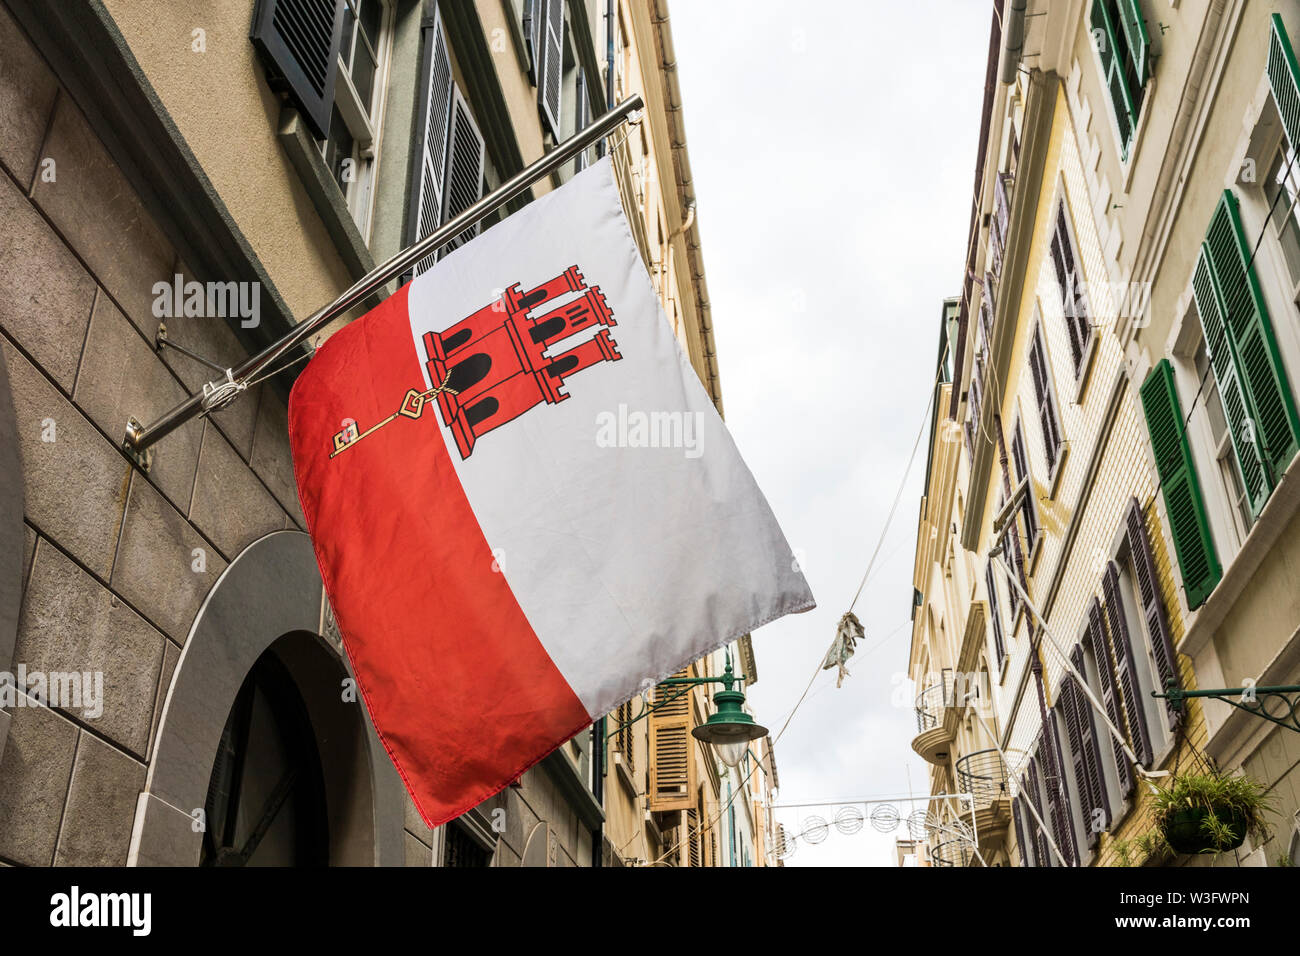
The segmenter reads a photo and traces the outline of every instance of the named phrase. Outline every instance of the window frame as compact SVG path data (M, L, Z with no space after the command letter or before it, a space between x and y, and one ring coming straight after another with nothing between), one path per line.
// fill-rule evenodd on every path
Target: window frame
M387 103L396 13L394 0L345 0L344 20L352 16L351 38L352 50L348 51L354 59L357 43L368 43L354 9L358 4L377 3L381 8L377 48L373 51L376 59L369 109L362 102L351 75L351 67L342 48L337 57L333 109L336 121L342 118L352 141L350 156L343 158L353 160L355 178L345 184L339 182L335 169L329 168L330 178L338 188L363 240L369 245L377 192L375 188L382 147L383 118ZM327 157L331 138L316 141L323 157Z
M1112 121L1111 128L1119 148L1118 159L1126 178L1133 164L1142 131L1154 78L1153 59L1153 46L1140 0L1090 0L1087 27L1100 77L1103 97L1108 105ZM1116 38L1122 34L1126 66L1136 66L1122 21L1124 5L1130 3L1137 15L1137 22L1146 41L1146 54L1144 60L1146 76L1138 76L1137 90L1130 89L1127 68L1116 67L1116 54L1121 48ZM1111 86L1111 73L1116 70L1126 102L1125 114L1129 127L1127 139L1122 139L1119 112ZM1108 68L1095 33L1103 28L1095 25L1095 9L1101 9L1105 25L1106 41L1109 45L1111 62ZM1118 20L1112 18L1108 5L1113 2Z
M1047 344L1041 313L1036 305L1034 325L1026 355L1026 367L1030 374L1031 384L1035 394L1035 410L1038 414L1045 463L1049 466L1046 485L1049 490L1049 497L1053 497L1067 452L1067 444L1053 372L1051 357ZM1043 426L1043 407L1049 405L1058 441L1054 452L1048 452L1048 436ZM1039 394L1039 385L1034 373L1033 356L1036 350L1042 358L1043 392Z

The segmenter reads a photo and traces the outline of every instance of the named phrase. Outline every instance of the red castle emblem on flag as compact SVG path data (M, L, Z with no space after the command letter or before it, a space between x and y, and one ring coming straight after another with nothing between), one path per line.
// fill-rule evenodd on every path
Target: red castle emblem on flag
M333 437L330 459L399 418L419 419L430 400L436 400L463 460L469 457L478 438L542 403L556 404L570 397L565 389L568 377L594 364L622 359L608 328L617 324L599 286L587 287L577 265L524 294L517 283L504 290L503 296L440 333L428 332L423 338L430 380L437 384L424 392L408 389L398 410L362 433L351 418ZM595 327L599 330L561 353L547 355L554 347Z
M622 358L608 328L617 324L599 286L588 287L580 270L575 265L525 294L517 282L505 290L502 297L441 332L423 335L430 381L447 385L435 395L446 426L451 432L463 459L469 457L478 438L541 404L556 404L569 398L566 386L569 377L592 365ZM564 351L556 351L565 341L597 326L600 330Z

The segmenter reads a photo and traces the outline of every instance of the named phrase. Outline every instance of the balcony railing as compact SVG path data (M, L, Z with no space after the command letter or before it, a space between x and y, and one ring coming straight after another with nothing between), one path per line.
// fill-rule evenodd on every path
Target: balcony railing
M933 684L923 689L916 699L915 707L917 718L918 733L923 733L936 727L942 722L944 708L952 704L954 682L950 671L944 671L942 682Z
M930 852L931 863L935 866L948 867L967 866L971 858L970 845L968 839L953 836L934 845Z
M972 794L978 807L984 807L996 800L1010 798L1006 765L996 748L969 753L956 760L959 786L961 790Z

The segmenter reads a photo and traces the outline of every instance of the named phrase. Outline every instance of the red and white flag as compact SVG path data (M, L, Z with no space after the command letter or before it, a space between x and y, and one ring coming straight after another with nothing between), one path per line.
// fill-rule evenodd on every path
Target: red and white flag
M643 688L764 623L815 604L774 516L671 330L631 237L607 158L460 248L323 344L296 382L290 399L289 428L299 495L332 608L371 717L427 824L442 824L492 795L564 742Z

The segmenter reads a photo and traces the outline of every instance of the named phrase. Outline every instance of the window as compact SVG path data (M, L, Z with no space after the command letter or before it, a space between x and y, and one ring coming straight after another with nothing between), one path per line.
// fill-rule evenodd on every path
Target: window
M1252 261L1254 251L1247 245L1234 192L1226 189L1211 220L1195 266L1193 290L1210 361L1225 410L1252 516L1258 515L1300 446L1300 427L1287 374L1282 365L1269 314Z
M380 0L345 0L342 35L338 59L334 101L328 134L319 144L327 166L344 195L349 211L364 237L368 235L374 178L378 157L379 132L386 81L385 74L391 30L390 9Z
M1071 360L1076 379L1082 377L1092 341L1092 328L1084 278L1067 218L1065 200L1058 205L1056 220L1049 251L1057 284L1070 347Z
M1154 556L1147 533L1143 509L1135 498L1126 510L1122 542L1114 560L1109 562L1101 580L1102 601L1091 606L1086 640L1100 676L1103 703L1110 721L1118 728L1127 728L1128 741L1140 764L1147 767L1169 746L1181 716L1177 709L1151 695L1171 684L1180 684L1164 600L1160 592ZM1132 792L1135 778L1118 741L1114 741L1115 768L1123 797Z
M1272 233L1282 251L1290 281L1293 302L1300 291L1300 206L1297 202L1300 197L1300 160L1284 139L1275 154L1264 183L1265 197L1269 205Z
M1037 500L1029 467L1023 428L1018 420L1014 427L1011 449L1011 461L1013 468L1014 486L1018 487L1022 482L1026 482L1026 490L1020 512L1023 517L1025 529L1025 547L1032 561L1038 543L1040 526L1037 511Z
M481 845L461 821L453 819L444 829L444 854L443 863L444 867L463 868L482 868L491 866L492 853Z
M1036 323L1030 348L1028 360L1044 446L1044 453L1050 475L1054 476L1060 459L1063 442L1059 413L1052 382L1041 322Z
M1078 815L1075 824L1085 835L1085 843L1090 848L1095 847L1099 833L1108 829L1113 818L1113 774L1108 772L1101 744L1101 734L1106 732L1104 728L1099 731L1098 720L1082 684L1072 675L1066 674L1059 689L1059 709L1065 726L1069 748L1069 762ZM1070 656L1072 666L1088 683L1088 689L1092 690L1089 662L1082 643L1076 645ZM1093 660L1091 669L1095 672L1096 666Z
M982 382L984 363L983 355L977 353L974 360L968 392L968 419L965 425L965 434L968 454L973 464L976 450L979 446L977 439L982 437L982 425L980 419L981 414Z
M1232 443L1220 393L1212 373L1203 337L1198 335L1198 344L1194 359L1194 364L1200 386L1197 405L1205 416L1210 431L1219 474L1226 495L1232 506L1233 520L1239 539L1243 539L1253 521L1240 473L1240 467Z
M1144 98L1146 82L1150 74L1150 44L1139 0L1091 0L1090 24L1094 48L1098 55L1103 80L1116 125L1122 162L1129 159Z
M994 648L994 658L1000 668L1006 656L1003 623L1000 607L1001 603L997 587L993 562L991 558L985 570L985 580L988 596L988 609Z
M450 55L441 18L436 12L433 18L422 25L423 62L420 75L426 78L426 85L420 97L416 128L421 133L412 154L411 207L408 212L408 244L434 233L443 224L473 205L482 196L486 164L485 142L465 97L453 78ZM431 268L438 256L472 239L482 228L481 224L468 228L415 266L417 276Z

